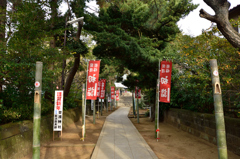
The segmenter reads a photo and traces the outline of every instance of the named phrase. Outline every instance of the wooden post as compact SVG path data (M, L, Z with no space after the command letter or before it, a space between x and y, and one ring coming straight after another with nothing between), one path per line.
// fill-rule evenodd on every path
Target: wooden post
M42 84L42 69L43 65L42 62L38 62L40 61L36 62L35 82L35 86L34 101L34 109L33 126L33 153L32 158L35 159L40 159L40 132L41 126L40 128L41 120L41 102Z
M157 79L156 93L156 97L155 112L155 138L159 139L158 138L158 134L159 130L158 132L159 128L159 79Z
M222 94L220 84L219 74L218 70L217 61L216 59L211 59L210 62L211 72L212 84L213 88L214 106L215 113L216 127L217 136L218 154L218 158L221 159L226 159L228 158L227 151L226 137L225 128L224 115L223 111Z

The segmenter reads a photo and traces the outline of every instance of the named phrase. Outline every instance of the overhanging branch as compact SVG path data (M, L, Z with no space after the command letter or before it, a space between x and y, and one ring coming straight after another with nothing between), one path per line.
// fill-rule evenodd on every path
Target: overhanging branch
M217 22L216 18L214 18L216 17L209 14L203 9L201 9L200 12L199 16L208 20L212 22Z

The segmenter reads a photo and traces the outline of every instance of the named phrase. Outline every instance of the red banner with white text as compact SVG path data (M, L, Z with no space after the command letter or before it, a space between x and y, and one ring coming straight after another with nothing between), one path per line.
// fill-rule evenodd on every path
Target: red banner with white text
M98 98L103 99L105 98L105 91L106 83L106 79L102 79L100 83L100 97Z
M92 61L89 61L88 71L87 84L87 90L86 99L91 100L95 100L97 99L97 95L98 81L99 75L100 61L90 60Z
M111 88L111 99L115 99L115 87L113 85Z
M119 101L119 90L117 90L116 93L116 101Z
M166 61L162 61L160 67L161 68L160 73L160 78L159 99L160 102L169 103L170 103L170 98L171 82L171 78L172 66L172 62Z
M139 89L136 85L135 90L135 97L136 99L138 95L138 99L141 99L141 89ZM137 92L138 90L138 94Z

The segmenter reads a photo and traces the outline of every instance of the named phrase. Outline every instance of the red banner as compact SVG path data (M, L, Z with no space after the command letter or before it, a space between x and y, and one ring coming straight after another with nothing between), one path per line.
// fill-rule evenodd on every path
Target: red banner
M117 90L116 93L116 101L119 101L119 90Z
M105 91L106 83L106 79L102 79L101 81L100 88L100 99L104 99L105 97Z
M97 93L98 81L99 75L100 61L89 61L88 73L87 82L87 90L86 99L91 100L96 100L97 98Z
M141 99L141 90L142 89L137 89L137 86L135 88L135 97L136 99L138 94L138 98L139 99ZM137 90L138 90L138 92L137 94Z
M114 99L115 97L115 87L113 85L111 88L111 99Z
M171 82L171 78L172 66L172 62L164 61L162 61L161 64L160 69L161 67L160 76L160 87L159 92L160 90L159 97L159 101L162 102L166 103L170 103L170 98Z

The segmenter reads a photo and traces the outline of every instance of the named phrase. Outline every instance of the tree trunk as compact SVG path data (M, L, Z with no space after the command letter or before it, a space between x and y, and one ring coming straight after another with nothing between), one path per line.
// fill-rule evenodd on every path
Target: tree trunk
M74 64L69 74L68 75L66 82L64 86L64 98L68 96L71 86L72 83L75 75L79 67L80 61L80 54L77 54L73 57L75 57ZM76 41L78 41L80 37L82 28L83 26L83 21L79 21L81 22L78 22L78 30L77 34L75 38Z
M69 93L71 86L72 82L77 71L79 67L80 59L80 54L76 54L74 58L75 58L73 67L72 67L70 72L67 78L64 88L64 97L67 97Z
M218 23L217 24L217 26L220 31L224 36L232 45L233 46L237 48L240 48L240 34L234 29L229 21L229 12L228 10L230 6L230 3L226 0L204 0L205 3L209 6L215 11L215 15L214 16L207 13L205 10L201 9L200 12L200 17L204 18L212 22Z
M0 3L0 42L6 41L4 40L5 38L5 31L6 17L6 7L7 3L6 0L1 0Z
M0 43L4 45L6 44L4 44L5 42L5 32L6 28L5 30L6 18L6 7L7 3L6 0L1 0L0 3ZM4 78L0 77L1 78L0 83L0 94L2 91L2 81L3 83L2 79ZM0 46L0 48L5 48L2 46Z

